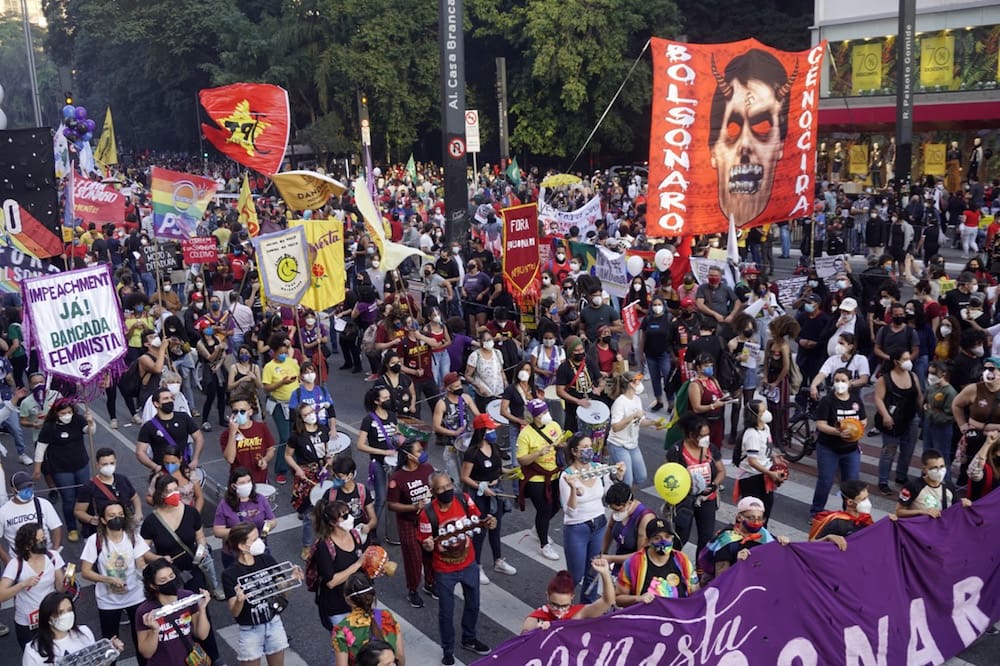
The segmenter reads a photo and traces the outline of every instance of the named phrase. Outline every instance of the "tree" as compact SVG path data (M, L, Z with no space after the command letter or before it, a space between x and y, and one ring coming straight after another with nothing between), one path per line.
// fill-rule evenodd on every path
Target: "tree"
M676 0L684 20L684 29L689 41L693 43L714 43L736 41L752 37L770 46L781 49L796 51L808 49L811 45L809 29L813 16L813 0L757 0L753 2L742 0L714 0L710 3L697 0Z
M19 17L0 17L0 84L4 89L4 100L1 106L7 117L9 129L35 127L35 122L22 21ZM32 24L31 29L33 38L35 63L43 121L55 125L61 117L62 93L59 89L59 76L53 60L44 52L45 29Z

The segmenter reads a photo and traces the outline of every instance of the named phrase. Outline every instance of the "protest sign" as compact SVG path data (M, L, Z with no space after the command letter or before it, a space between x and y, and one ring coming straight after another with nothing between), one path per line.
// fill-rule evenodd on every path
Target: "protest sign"
M173 244L162 243L158 245L147 245L142 247L145 256L146 266L148 271L157 272L167 270L173 270L176 264Z
M287 230L258 236L253 239L260 267L261 281L267 300L286 305L298 305L310 285L310 270L309 251L305 230L301 225Z
M189 265L215 262L218 258L218 253L217 240L213 235L209 237L198 237L187 239L183 239L181 243L183 252L184 262Z
M98 382L103 370L121 371L126 348L123 332L124 324L109 265L102 264L83 269L26 279L21 285L26 325L26 346L37 350L42 370L67 380L89 386Z
M510 293L519 301L528 295L533 295L538 291L540 279L540 257L538 233L538 210L534 204L526 204L500 210L503 221L502 237L503 259L502 266L504 279Z
M831 277L846 270L847 259L845 255L836 255L832 256L814 257L814 266L818 277L823 278Z
M773 284L778 289L777 298L780 305L786 310L791 309L792 305L798 298L807 281L807 276L803 275L780 280L776 280Z
M656 598L601 617L552 623L552 627L516 637L475 662L473 666L567 666L577 664L628 666L676 665L723 666L749 665L820 666L871 664L940 664L964 651L1000 618L1000 559L984 553L985 542L1000 528L1000 494L994 491L967 508L956 502L934 519L922 517L892 521L884 519L847 539L849 546L843 553L830 543L768 544L751 549L748 560L738 562L701 590L686 598ZM652 589L669 586L655 577ZM984 556L958 556L974 552ZM536 594L544 601L544 589Z
M634 335L639 329L640 325L639 316L637 310L638 301L634 301L622 309L622 317L623 325L627 334L630 336Z
M99 182L80 177L75 177L73 185L73 218L84 224L94 223L99 230L104 223L120 223L125 217L125 206L124 197L112 187Z
M712 268L718 268L722 273L724 282L731 287L735 287L735 282L733 276L726 259L718 259L699 257L690 257L691 272L695 275L695 279L698 284L706 284L709 270Z
M627 273L625 255L613 252L602 246L598 246L597 262L595 274L600 280L605 291L610 295L620 298L624 297L628 289L629 279Z
M578 237L585 238L588 231L596 231L596 223L602 215L601 202L600 197L595 196L582 207L572 211L561 211L542 201L538 205L538 221L542 235L546 237L555 235L566 237L570 236L570 228L576 226L579 232Z

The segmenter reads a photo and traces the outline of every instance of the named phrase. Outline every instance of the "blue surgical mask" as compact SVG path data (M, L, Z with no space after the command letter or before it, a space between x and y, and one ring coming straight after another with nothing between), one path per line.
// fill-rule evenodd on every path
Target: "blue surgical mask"
M17 490L17 495L20 500L25 502L30 501L33 497L33 487L27 487L23 489L18 491Z
M660 553L665 553L672 548L672 540L657 540L659 541L650 542L649 545L651 547L655 550Z
M707 377L713 377L714 375L714 367L710 366L711 367L706 367L702 369L703 374Z
M276 360L280 363L284 363L287 359L288 357L287 353L281 353L276 356Z
M140 313L144 311L144 307L142 304L139 304L135 305L134 309L136 313Z
M332 480L332 487L335 489L339 489L343 487L346 483L344 479L335 476Z
M429 458L429 453L426 451L422 451L418 458L418 463L420 464L424 464L428 462Z
M210 337L214 335L214 327L209 326L204 329L204 333L205 335Z
M173 474L177 472L180 466L178 463L167 463L163 465L168 474Z
M242 362L248 362L251 358L249 354L240 354L238 359Z
M245 413L237 413L235 417L236 423L241 426L247 424L249 420L249 415Z
M485 441L491 444L495 444L497 440L497 435L495 431L487 431L484 436Z

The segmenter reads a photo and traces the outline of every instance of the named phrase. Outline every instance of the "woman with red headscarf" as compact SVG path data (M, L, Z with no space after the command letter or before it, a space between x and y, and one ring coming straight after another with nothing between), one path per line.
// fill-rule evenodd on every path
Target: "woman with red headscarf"
M575 582L569 571L563 570L557 572L547 587L547 603L534 611L526 618L522 626L522 634L538 629L548 630L553 622L598 617L608 612L615 600L615 587L607 560L598 556L591 561L591 566L602 578L602 597L589 604L573 604L575 589Z

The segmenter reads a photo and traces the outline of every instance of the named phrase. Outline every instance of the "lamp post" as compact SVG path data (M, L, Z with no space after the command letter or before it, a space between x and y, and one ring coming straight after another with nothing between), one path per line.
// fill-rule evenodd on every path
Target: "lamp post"
M35 123L35 127L42 127L42 117L34 55L33 42L32 38L27 6L27 0L21 0L22 14L22 21L26 45L27 60L33 105Z

